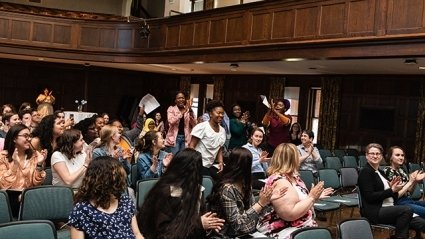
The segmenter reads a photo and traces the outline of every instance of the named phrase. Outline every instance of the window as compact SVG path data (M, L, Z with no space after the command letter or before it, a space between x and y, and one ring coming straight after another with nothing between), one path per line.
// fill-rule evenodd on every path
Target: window
M298 122L298 111L299 97L300 87L285 87L285 90L284 95L286 100L287 98L290 102L290 108L286 113L292 116L292 123Z
M321 93L321 88L311 88L309 95L309 100L307 116L307 130L309 127L313 131L315 136L313 142L313 143L317 143L318 134L319 120L320 111Z

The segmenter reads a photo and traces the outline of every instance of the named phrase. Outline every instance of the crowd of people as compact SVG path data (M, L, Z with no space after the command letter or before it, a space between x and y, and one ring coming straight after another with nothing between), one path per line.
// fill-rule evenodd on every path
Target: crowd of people
M55 98L47 89L37 99L38 109L33 109L29 103L23 103L18 112L9 103L2 106L2 126L0 134L0 189L17 191L43 184L46 176L45 168L51 168L53 177L52 184L72 187L75 193L75 205L69 217L72 238L174 238L232 238L245 235L265 236L286 239L298 228L317 226L314 210L314 202L332 194L333 190L319 181L308 190L299 174L299 170L310 170L316 175L323 162L318 150L313 144L314 134L310 129L304 129L286 113L290 106L290 101L283 99L273 99L259 126L250 120L250 113L237 104L232 106L229 118L222 102L215 100L208 102L205 115L196 119L192 110L191 102L183 91L176 94L174 104L167 109L167 114L164 121L159 112L154 112L154 118L147 118L143 106L139 108L134 128L125 128L120 120L113 119L106 113L84 119L74 125L73 119L65 119L64 112L50 110ZM425 203L412 200L409 195L417 183L425 178L425 173L418 171L409 174L403 170L404 152L401 147L391 147L388 154L389 166L383 171L378 167L383 157L383 147L377 144L371 144L366 147L367 166L360 172L358 184L363 204L361 214L374 223L387 223L396 225L395 238L407 238L408 229L413 228L419 232L425 231ZM148 194L142 207L136 209L134 193L130 179L132 165L137 165L137 179L157 178L158 182ZM204 200L202 182L203 176L210 176L214 182L212 193ZM19 197L15 197L11 203L14 214L19 206Z

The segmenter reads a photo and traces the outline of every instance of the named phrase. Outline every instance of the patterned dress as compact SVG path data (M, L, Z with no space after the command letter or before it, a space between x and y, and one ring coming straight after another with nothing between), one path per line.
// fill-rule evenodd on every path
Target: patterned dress
M69 217L69 224L78 230L85 232L86 238L93 239L134 239L135 237L131 225L132 218L135 214L136 210L133 201L126 195L122 195L119 200L118 208L112 213L107 213L100 211L88 202L80 202L76 203Z
M274 237L280 239L289 239L292 232L300 228L309 227L316 227L317 225L314 219L314 209L313 207L304 215L298 219L293 221L286 221L280 218L272 206L268 206L265 210L266 211L262 216L259 221L257 225L257 230L262 233L270 237ZM291 184L296 190L299 196L299 199L302 200L308 197L308 190L304 183L298 175L295 176L296 182ZM266 185L271 185L278 180L285 179L286 176L278 174L274 174L266 179Z

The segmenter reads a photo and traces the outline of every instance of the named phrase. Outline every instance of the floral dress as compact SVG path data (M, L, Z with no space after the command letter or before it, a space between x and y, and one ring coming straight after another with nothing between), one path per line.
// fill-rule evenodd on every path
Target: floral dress
M314 219L314 211L313 207L303 216L293 221L286 221L280 218L272 206L267 206L264 213L261 217L257 225L257 230L262 233L270 237L282 239L289 239L292 232L300 228L309 227L316 227L317 225ZM298 175L295 176L296 182L291 184L296 190L299 196L299 199L302 200L308 197L308 190L304 183ZM266 185L272 186L271 185L278 180L287 178L285 176L278 174L274 174L266 179Z
M134 239L135 237L131 226L131 222L136 210L133 201L126 195L122 195L119 200L118 208L112 213L107 213L100 211L88 202L80 202L76 203L69 217L69 224L78 230L84 231L87 239Z

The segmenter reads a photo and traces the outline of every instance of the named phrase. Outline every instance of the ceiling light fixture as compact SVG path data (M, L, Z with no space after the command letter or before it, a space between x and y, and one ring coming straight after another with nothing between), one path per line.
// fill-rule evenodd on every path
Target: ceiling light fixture
M284 60L284 61L289 62L296 62L306 60L303 58L287 58L285 59Z
M404 62L404 64L409 65L416 65L417 64L417 60L413 58L408 58L410 59L405 59Z

